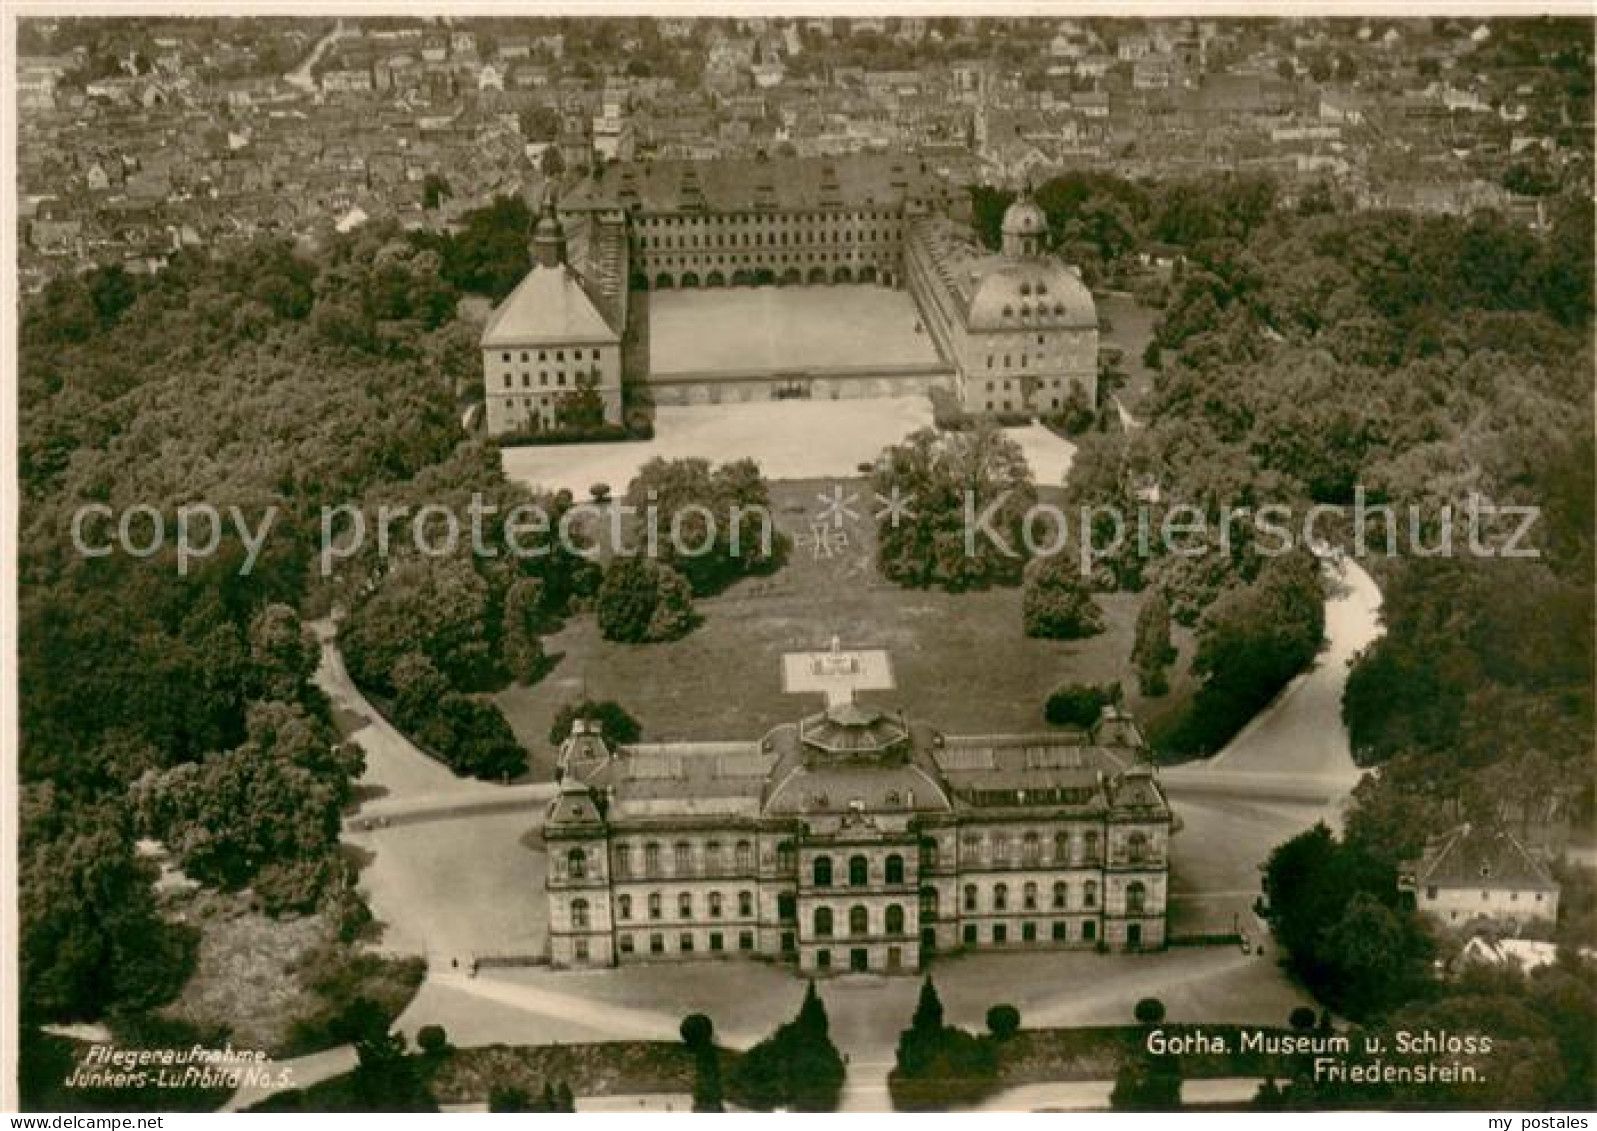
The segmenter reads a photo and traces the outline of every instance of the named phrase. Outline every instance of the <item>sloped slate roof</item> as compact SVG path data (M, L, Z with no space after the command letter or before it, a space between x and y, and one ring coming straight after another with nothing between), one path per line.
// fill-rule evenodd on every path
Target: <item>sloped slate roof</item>
M1481 828L1464 825L1450 833L1427 851L1416 870L1416 884L1424 886L1557 891L1559 887L1542 864L1515 838L1505 830Z
M535 266L491 316L482 339L483 348L571 344L613 344L619 342L619 336L605 320L573 271L563 266Z

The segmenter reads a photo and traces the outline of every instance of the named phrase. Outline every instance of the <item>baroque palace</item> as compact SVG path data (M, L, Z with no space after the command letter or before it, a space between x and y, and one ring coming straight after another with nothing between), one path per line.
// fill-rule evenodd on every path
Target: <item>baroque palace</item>
M1134 721L1111 707L1089 732L957 738L899 715L845 700L753 741L612 746L580 722L560 750L561 788L550 806L545 827L551 963L559 968L742 955L792 962L805 971L916 971L932 954L960 949L1159 948L1165 943L1168 849L1173 816Z
M1064 407L1074 387L1089 406L1097 403L1098 323L1094 300L1077 273L1049 250L1047 219L1027 192L1003 217L1001 250L985 251L966 222L969 202L917 157L906 155L612 163L556 205L547 200L533 236L533 269L491 317L482 340L489 432L552 425L556 400L578 382L598 384L610 420L620 420L623 347L634 313L627 293L695 288L874 285L907 290L941 362L900 372L862 360L845 373L803 373L807 378L884 376L894 395L946 388L969 413L1047 413ZM741 373L764 398L791 388L793 370ZM883 381L828 381L830 396L880 396ZM639 350L627 380L648 382L647 363ZM660 389L655 402L668 403L677 390Z

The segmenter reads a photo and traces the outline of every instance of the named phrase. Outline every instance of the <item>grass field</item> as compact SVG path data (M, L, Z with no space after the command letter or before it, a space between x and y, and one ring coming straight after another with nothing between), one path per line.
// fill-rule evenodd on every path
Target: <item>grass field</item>
M789 696L782 691L781 656L788 651L826 648L835 633L845 646L887 649L897 683L896 691L863 693L861 699L901 707L953 734L1044 729L1042 706L1049 692L1062 682L1122 682L1132 711L1149 723L1181 704L1190 693L1190 637L1178 628L1175 640L1183 655L1172 673L1172 692L1153 703L1141 700L1128 664L1140 595L1099 595L1106 631L1083 641L1035 640L1022 635L1019 588L958 594L900 588L879 578L873 560L875 541L867 487L857 480L843 486L862 497L853 507L862 517L843 525L848 544L817 551L812 527L831 482L783 482L772 485L776 523L796 541L786 566L773 576L741 582L717 598L698 602L702 623L683 639L668 645L621 645L603 641L591 616L578 616L544 642L555 668L533 687L513 686L496 696L519 738L533 752L534 774L547 774L553 757L546 737L553 715L565 701L583 696L616 699L638 718L649 740L751 737L820 707L820 696Z

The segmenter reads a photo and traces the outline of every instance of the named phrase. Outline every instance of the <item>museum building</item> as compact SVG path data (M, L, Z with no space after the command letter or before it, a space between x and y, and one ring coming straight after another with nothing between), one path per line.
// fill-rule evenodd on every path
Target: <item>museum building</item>
M946 735L926 724L848 700L748 741L618 745L580 721L560 750L560 788L547 813L549 957L555 968L742 956L789 962L807 973L917 971L932 954L961 950L1156 949L1165 944L1170 809L1135 721L1111 706L1091 731L973 737Z

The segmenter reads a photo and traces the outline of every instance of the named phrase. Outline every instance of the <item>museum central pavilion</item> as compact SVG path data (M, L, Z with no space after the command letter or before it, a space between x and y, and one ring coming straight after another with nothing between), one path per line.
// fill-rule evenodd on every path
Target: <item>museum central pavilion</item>
M1165 943L1168 850L1173 817L1134 721L1111 707L1090 731L959 738L896 714L845 700L754 741L611 745L580 721L560 751L561 784L546 821L551 962L557 968L744 955L789 961L806 971L916 971L932 953L961 949L1158 948Z

